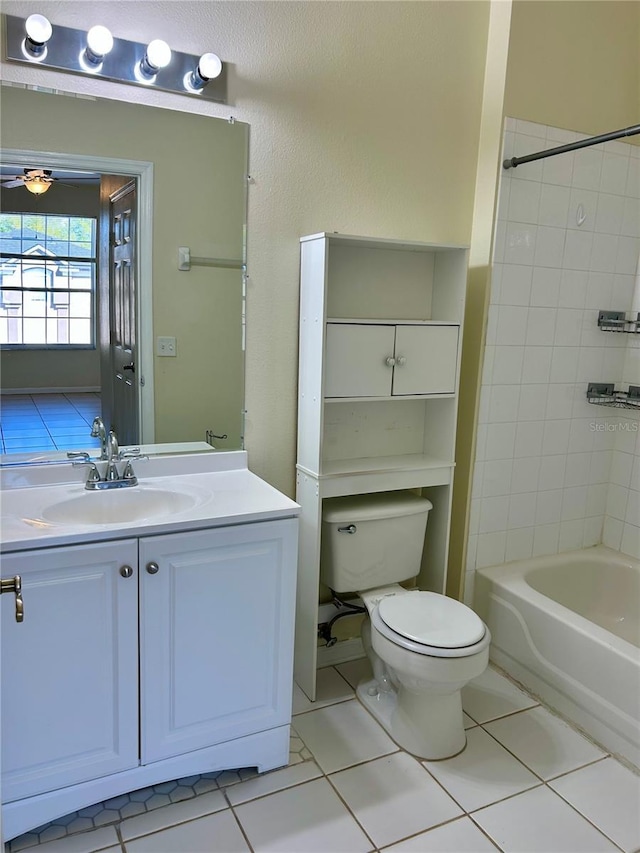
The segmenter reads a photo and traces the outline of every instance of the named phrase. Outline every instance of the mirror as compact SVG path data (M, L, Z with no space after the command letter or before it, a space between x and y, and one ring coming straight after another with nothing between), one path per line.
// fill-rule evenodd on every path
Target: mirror
M244 388L244 308L248 142L248 125L239 122L104 99L60 95L2 86L3 163L20 166L79 172L121 176L134 181L137 189L136 268L138 272L135 333L136 359L134 370L138 397L138 433L133 442L149 445L209 441L219 450L242 448ZM103 306L105 280L111 278L109 261L96 290L96 332L94 349L2 347L1 393L100 387L107 398L109 354L105 350L103 320L106 313ZM54 184L44 196L30 196L32 211L55 212L55 193L63 188ZM21 207L10 199L30 195L24 187L2 189L2 211ZM189 247L192 261L190 270L179 270L179 247ZM98 246L98 269L104 266L105 250ZM106 187L113 188L104 177L101 204L104 213ZM35 151L43 162L32 162ZM79 198L88 187L76 190Z

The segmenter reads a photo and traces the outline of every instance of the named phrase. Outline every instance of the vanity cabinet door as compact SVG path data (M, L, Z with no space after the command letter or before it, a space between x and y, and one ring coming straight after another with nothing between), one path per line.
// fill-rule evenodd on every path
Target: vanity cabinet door
M137 540L47 549L2 556L2 577L21 576L25 621L16 623L14 595L2 595L2 801L8 802L131 768L138 765Z
M297 520L289 519L141 539L140 545L141 587L141 757L144 764L289 723L291 708L293 637L297 548Z

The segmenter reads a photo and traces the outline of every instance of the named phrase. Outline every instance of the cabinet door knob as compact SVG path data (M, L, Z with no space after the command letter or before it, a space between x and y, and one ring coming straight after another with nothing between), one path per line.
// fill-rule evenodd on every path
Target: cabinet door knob
M146 566L146 571L150 574L155 574L159 571L159 567L157 563L153 562L149 562Z
M406 357L400 356L396 358L396 365L400 366L404 366L406 363Z
M120 569L120 573L123 578L129 578L133 575L133 571L132 567L127 565L123 565Z
M396 363L396 359L390 356L386 358L386 362L385 362L388 367L394 367Z

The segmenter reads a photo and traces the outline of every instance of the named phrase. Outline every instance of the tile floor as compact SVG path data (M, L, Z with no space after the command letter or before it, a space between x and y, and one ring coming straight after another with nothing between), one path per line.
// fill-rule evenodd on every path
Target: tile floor
M244 851L288 853L351 853L382 850L388 853L470 853L501 850L528 853L575 853L640 850L640 778L491 667L463 691L468 747L458 756L441 762L420 761L399 749L354 697L354 685L367 672L367 661L357 661L319 671L319 698L313 705L295 686L291 764L261 776L249 770L196 777L138 792L83 811L85 823L78 823L79 813L10 842L5 853L32 848L35 853L229 853ZM179 792L180 800L163 805Z
M87 449L99 446L99 439L90 438L91 425L95 416L100 415L100 395L95 393L55 393L27 395L3 395L0 399L0 454L33 453L44 451Z

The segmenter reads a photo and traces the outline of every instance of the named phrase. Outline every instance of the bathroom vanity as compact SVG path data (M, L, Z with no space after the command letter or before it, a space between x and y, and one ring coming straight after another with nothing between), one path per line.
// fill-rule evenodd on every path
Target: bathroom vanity
M244 451L160 457L135 463L139 486L117 492L86 492L79 472L66 465L3 469L2 540L2 578L21 577L21 593L2 594L2 786L4 834L9 839L56 817L123 793L159 782L220 769L254 766L263 771L288 763L297 550L298 505L249 472Z

